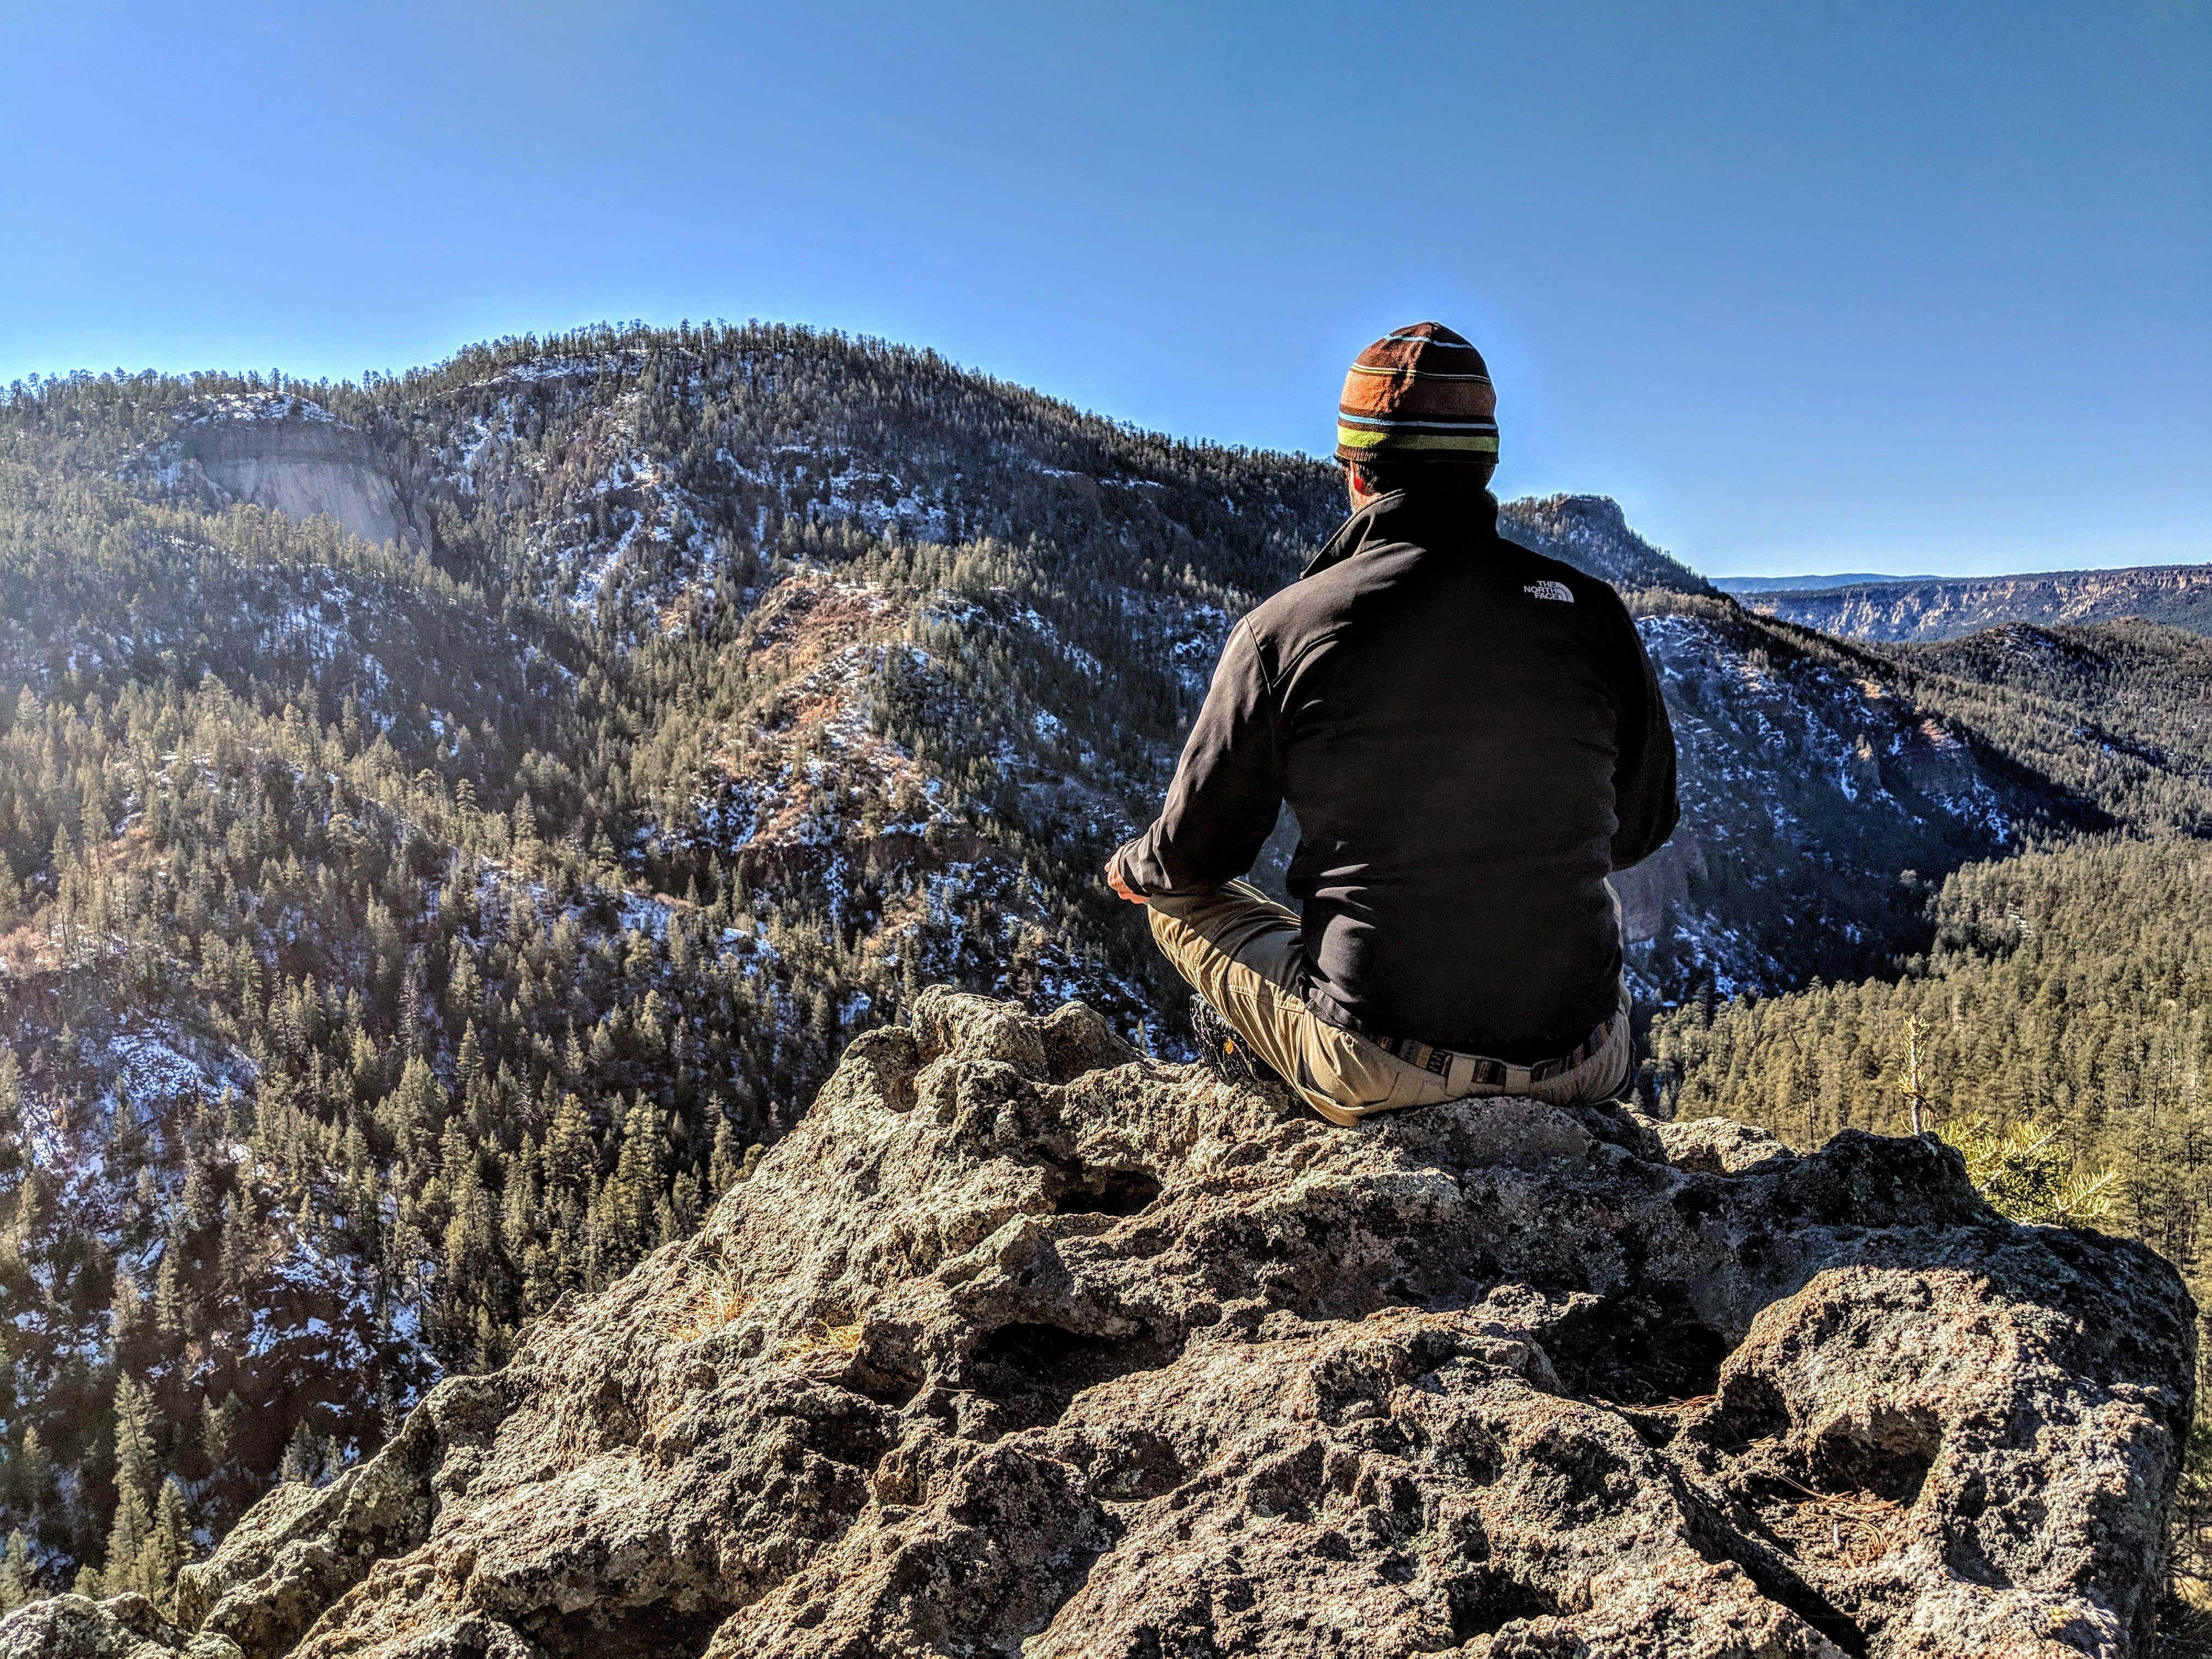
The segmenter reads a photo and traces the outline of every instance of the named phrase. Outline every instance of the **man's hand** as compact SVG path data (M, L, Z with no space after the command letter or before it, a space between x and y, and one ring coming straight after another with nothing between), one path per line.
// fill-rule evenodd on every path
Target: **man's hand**
M1105 875L1108 884L1121 899L1133 903L1142 904L1147 902L1146 896L1130 890L1113 861L1110 858L1105 868Z

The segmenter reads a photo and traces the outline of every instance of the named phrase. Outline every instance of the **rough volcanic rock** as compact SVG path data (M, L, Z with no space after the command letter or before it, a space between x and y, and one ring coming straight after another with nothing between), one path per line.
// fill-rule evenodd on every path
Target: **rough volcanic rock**
M78 1595L66 1595L31 1603L0 1620L0 1655L8 1659L240 1659L236 1645L213 1634L193 1635L167 1621L145 1595L128 1594L99 1601Z
M252 1659L670 1654L724 1659L1291 1656L2118 1656L2147 1653L2179 1442L2191 1412L2194 1311L2172 1269L2135 1244L2001 1221L1937 1142L1846 1134L1804 1158L1722 1121L1656 1127L1614 1109L1559 1109L1516 1098L1459 1103L1336 1129L1274 1094L1133 1057L1081 1006L1040 1020L992 1001L933 991L905 1028L861 1037L809 1115L689 1242L663 1250L602 1296L556 1307L501 1374L446 1383L380 1455L323 1491L276 1493L185 1580L183 1614Z

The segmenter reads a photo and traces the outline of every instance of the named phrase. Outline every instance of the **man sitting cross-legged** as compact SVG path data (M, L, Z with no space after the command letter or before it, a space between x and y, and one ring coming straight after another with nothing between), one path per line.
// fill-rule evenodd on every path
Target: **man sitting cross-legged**
M1452 331L1424 322L1376 341L1351 368L1339 412L1339 447L1354 512L1295 582L1252 611L1231 632L1158 820L1110 859L1107 879L1124 898L1149 904L1154 939L1229 1031L1331 1121L1468 1096L1514 1092L1560 1103L1602 1100L1622 1089L1632 1065L1619 907L1607 878L1662 846L1677 822L1674 739L1652 670L1626 608L1608 585L1499 537L1489 483L1497 453L1494 392L1480 353ZM1288 879L1303 917L1242 881L1287 800L1301 833ZM1194 1006L1203 1041L1210 1009Z

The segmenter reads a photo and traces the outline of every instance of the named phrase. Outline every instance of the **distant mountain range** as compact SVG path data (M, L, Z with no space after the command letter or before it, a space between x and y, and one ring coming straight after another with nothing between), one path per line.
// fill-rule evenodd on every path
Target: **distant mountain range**
M1810 585L1788 590L1765 584L1778 579L1731 578L1715 585L1738 594L1754 610L1830 633L1875 641L1931 641L1952 639L1987 628L2018 623L2045 625L2112 621L2130 617L2163 623L2201 634L2212 634L2212 563L1981 577L1870 579L1853 586L1846 578L1809 579Z
M1710 578L1712 586L1720 591L1738 595L1777 592L1815 592L1834 587L1943 580L1947 579L1933 575L1900 575L1875 573L1844 573L1840 574L1783 576L1728 576Z

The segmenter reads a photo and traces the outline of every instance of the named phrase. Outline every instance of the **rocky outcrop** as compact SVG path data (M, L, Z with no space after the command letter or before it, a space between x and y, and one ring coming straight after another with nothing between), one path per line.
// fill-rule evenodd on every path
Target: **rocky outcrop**
M361 431L328 418L307 418L295 414L289 418L210 419L187 428L181 450L228 497L275 511L297 521L325 514L362 541L426 549L431 544L428 522L421 512L404 498L392 469Z
M1583 495L1556 495L1549 497L1513 499L1500 505L1499 529L1507 537L1546 555L1560 559L1625 591L1656 589L1711 597L1717 592L1711 584L1628 527L1620 505L1608 497Z
M1809 1157L1725 1121L1656 1126L1623 1110L1470 1100L1338 1130L1273 1094L1133 1056L1080 1005L1047 1018L941 990L921 1000L912 1025L860 1038L811 1111L690 1242L665 1249L601 1297L556 1306L503 1372L442 1384L382 1453L321 1491L281 1490L184 1579L181 1620L251 1659L666 1654L734 1659L1255 1656L2044 1656L2147 1654L2179 1446L2192 1407L2193 1310L2173 1272L2145 1249L2091 1234L2010 1225L1987 1210L1939 1143L1845 1133Z
M1609 880L1621 904L1624 938L1632 945L1648 941L1657 934L1671 907L1680 904L1689 896L1692 879L1706 875L1705 855L1694 828L1686 824L1678 828L1669 840L1641 863L1613 873Z
M149 1599L135 1592L98 1601L79 1595L66 1595L31 1603L0 1622L0 1654L9 1659L241 1659L236 1645L216 1635L192 1635L164 1619Z

